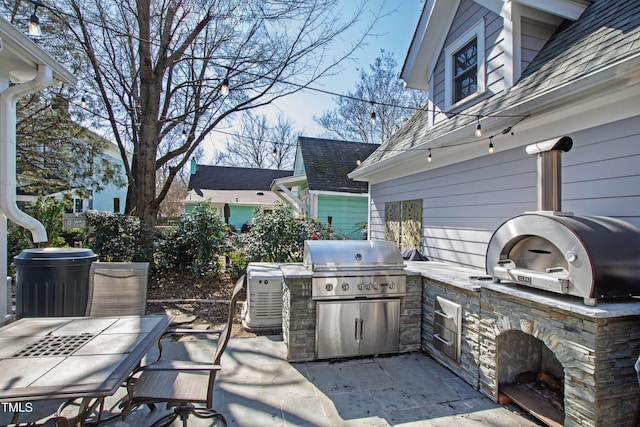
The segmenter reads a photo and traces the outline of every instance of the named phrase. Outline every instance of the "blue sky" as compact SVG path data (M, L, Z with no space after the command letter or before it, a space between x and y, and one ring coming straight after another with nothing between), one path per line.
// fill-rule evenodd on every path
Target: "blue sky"
M361 33L366 22L371 20L373 13L381 8L386 16L379 19L365 45L356 52L351 60L344 62L338 76L329 76L312 86L335 93L345 93L353 90L359 77L358 68L367 68L380 54L381 49L392 52L398 64L398 72L400 71L424 5L424 0L367 0L365 7L370 10L365 11L362 24L352 29L352 34ZM274 118L281 112L293 122L296 129L304 131L304 135L310 137L319 136L323 129L314 122L313 117L321 115L323 111L335 108L334 96L312 91L303 91L279 101L276 105L257 112ZM226 136L212 133L212 144L204 144L205 158L198 161L202 163L214 163L214 149L223 147ZM351 0L341 0L346 10L357 7L358 2ZM344 45L335 47L340 51L345 49L350 42L346 41Z

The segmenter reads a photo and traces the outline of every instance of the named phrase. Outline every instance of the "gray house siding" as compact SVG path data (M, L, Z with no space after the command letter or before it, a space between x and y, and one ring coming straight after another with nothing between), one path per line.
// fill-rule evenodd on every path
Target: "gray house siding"
M555 31L555 27L532 19L523 17L521 20L521 69L524 70L534 58Z
M384 203L393 201L423 199L422 252L433 260L446 261L483 269L486 246L494 230L507 219L519 213L536 210L536 158L527 154L522 147L409 176L371 185L370 238L384 239ZM640 120L633 118L570 134L574 141L574 148L562 156L563 210L582 215L616 216L640 227L640 146L637 142L640 132Z
M502 17L470 0L463 0L453 21L451 29L444 43L445 48L450 45L481 21L484 20L484 30L485 36L484 45L486 69L485 68L486 92L479 99L485 98L495 93L505 89L503 68L505 62L503 41L501 33L503 23ZM447 77L445 67L445 54L443 49L434 67L431 99L435 110L445 111L446 107L445 92L445 84ZM445 118L441 113L434 112L433 119L434 124Z

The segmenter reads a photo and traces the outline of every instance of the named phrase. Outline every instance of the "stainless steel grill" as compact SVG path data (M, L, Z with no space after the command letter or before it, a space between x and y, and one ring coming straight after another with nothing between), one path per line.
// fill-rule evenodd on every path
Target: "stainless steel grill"
M310 240L305 242L304 249L303 265L309 270L313 272L312 295L313 299L374 298L403 295L406 291L406 279L405 264L400 252L392 242L382 241L327 240Z
M392 242L380 241L305 241L303 265L312 272L312 299L316 301L317 316L316 329L316 358L330 358L393 353L399 351L400 297L406 294L406 276L404 261L399 251Z
M559 293L582 297L586 305L595 305L598 298L626 298L640 295L640 229L624 221L615 218L595 216L578 216L561 211L560 176L560 151L570 151L572 144L571 138L564 137L559 140L527 147L528 154L538 154L538 212L525 213L509 219L494 232L489 243L486 256L487 273L497 282L506 281Z

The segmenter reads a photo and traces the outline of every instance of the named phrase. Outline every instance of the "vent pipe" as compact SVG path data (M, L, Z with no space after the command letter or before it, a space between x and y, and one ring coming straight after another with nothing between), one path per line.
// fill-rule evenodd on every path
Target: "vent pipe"
M570 151L574 142L570 137L564 136L559 139L555 139L543 142L533 144L526 146L526 152L532 155L537 154L537 207L538 211L546 211L557 213L562 212L561 203L562 198L561 191L561 153Z

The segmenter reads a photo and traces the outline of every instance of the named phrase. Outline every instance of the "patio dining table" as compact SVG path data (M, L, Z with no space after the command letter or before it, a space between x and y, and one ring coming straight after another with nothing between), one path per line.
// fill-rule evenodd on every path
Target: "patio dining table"
M164 315L147 315L143 316L89 317L23 318L0 329L0 403L16 412L31 407L37 400L82 399L77 419L78 425L82 425L89 414L88 408L93 408L90 403L114 394L168 326L170 318Z

